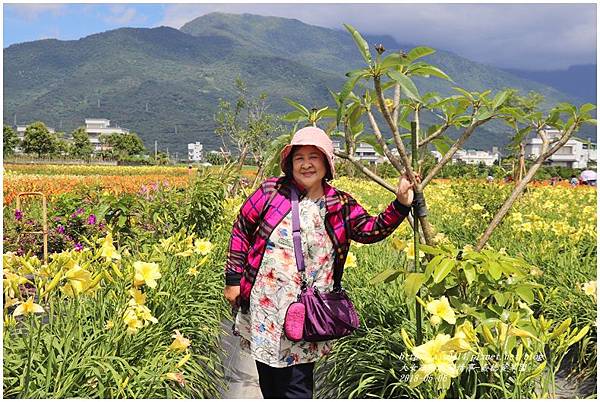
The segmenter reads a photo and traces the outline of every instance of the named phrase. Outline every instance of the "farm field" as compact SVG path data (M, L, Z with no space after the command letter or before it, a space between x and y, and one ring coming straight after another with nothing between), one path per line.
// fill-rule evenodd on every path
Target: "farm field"
M52 167L4 165L4 332L4 397L13 398L218 398L226 386L220 354L221 322L230 316L222 295L224 265L231 226L244 195L228 198L225 190L235 177L231 172L217 167L189 173L187 168L139 167ZM596 336L597 196L595 187L532 186L516 203L481 254L472 250L475 242L510 191L512 185L461 180L439 180L425 189L431 221L436 229L437 246L420 250L420 270L414 271L415 256L410 226L405 222L386 240L369 246L353 243L344 281L362 320L358 333L337 343L332 354L317 365L317 396L335 398L539 398L552 398L556 392L556 373L568 370L573 382L597 374ZM344 177L334 180L333 185L352 194L371 214L383 210L394 196L372 182ZM43 264L41 235L25 233L40 230L41 203L33 198L16 211L15 196L21 191L44 191L48 196L49 264ZM422 330L416 328L415 305L421 306Z

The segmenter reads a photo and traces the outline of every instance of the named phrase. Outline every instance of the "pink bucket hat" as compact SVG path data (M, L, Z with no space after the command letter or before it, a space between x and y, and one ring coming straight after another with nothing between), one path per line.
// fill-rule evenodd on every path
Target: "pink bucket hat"
M335 176L335 170L333 160L333 143L327 134L321 128L309 126L301 129L296 132L293 137L290 144L286 145L281 152L280 157L280 165L282 172L284 169L286 160L290 153L294 145L304 146L305 145L312 145L316 147L324 154L329 165L332 177Z

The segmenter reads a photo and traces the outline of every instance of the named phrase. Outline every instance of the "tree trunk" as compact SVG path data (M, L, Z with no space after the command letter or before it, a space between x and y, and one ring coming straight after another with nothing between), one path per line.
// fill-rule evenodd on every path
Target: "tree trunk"
M496 214L486 229L476 245L476 250L481 251L493 232L510 209L514 203L524 190L544 161L552 155L566 143L578 124L575 123L564 132L559 140L549 149L549 142L543 129L538 129L538 134L542 140L542 149L539 156L521 180L517 182L515 187L510 195ZM521 147L521 152L524 156L524 147ZM524 168L524 159L523 161L523 170Z
M262 182L264 174L264 170L265 164L263 163L259 163L258 168L258 170L255 178L252 184L251 188L255 188L256 185L260 182Z

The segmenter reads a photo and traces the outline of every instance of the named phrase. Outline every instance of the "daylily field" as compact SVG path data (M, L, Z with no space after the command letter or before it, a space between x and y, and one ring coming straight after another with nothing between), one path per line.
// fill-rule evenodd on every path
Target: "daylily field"
M219 398L227 385L223 378L222 322L231 316L222 296L223 270L231 225L249 188L230 199L225 194L234 177L228 170L218 168L189 172L187 168L149 167L32 166L4 165L3 372L4 398ZM421 247L416 261L410 226L405 222L387 240L373 245L352 244L343 281L361 316L361 327L356 334L337 342L331 355L317 364L317 396L335 398L547 398L556 396L561 378L568 376L571 384L596 374L596 326L597 194L593 187L532 186L517 202L481 253L472 247L510 191L510 185L476 181L444 180L427 186L425 193L438 244L434 247ZM350 193L373 214L384 209L394 196L371 182L341 177L332 184ZM16 211L16 194L26 191L43 191L48 197L48 262L44 263L42 235L26 233L41 230L42 212L40 198L27 198Z

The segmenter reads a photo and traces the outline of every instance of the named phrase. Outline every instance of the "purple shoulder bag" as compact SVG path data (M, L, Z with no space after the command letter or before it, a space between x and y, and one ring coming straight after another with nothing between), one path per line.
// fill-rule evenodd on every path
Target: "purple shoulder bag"
M292 186L291 193L293 241L297 268L303 275L303 280L298 300L290 305L286 313L284 324L284 331L287 338L293 341L298 341L302 340L312 342L336 339L349 335L360 326L358 315L351 301L341 286L342 269L335 269L333 292L321 292L314 286L308 286L304 276L305 264L302 252L298 199L298 194L296 188Z

